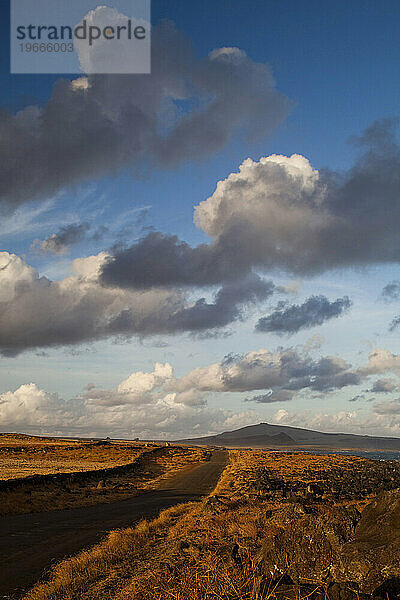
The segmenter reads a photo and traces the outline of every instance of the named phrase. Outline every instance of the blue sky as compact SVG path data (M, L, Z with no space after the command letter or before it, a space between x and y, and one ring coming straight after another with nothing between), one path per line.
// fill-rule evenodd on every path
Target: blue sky
M273 112L273 102L290 102L273 127L265 126L265 115L256 120L249 101L249 119L259 132L257 139L231 124L226 141L215 148L210 144L198 159L189 136L188 151L170 166L167 158L122 161L108 169L106 160L96 169L39 192L24 192L17 204L9 181L10 197L3 196L3 223L0 227L1 250L14 255L62 288L68 286L72 261L106 252L118 262L129 256L146 264L146 255L136 253L140 240L157 232L176 236L194 248L201 244L212 245L219 235L193 224L194 207L211 197L215 203L219 198L215 188L250 157L256 165L262 156L300 154L308 159L313 169L339 171L333 178L341 191L335 201L347 204L332 214L355 224L354 247L346 258L322 258L316 271L302 265L315 247L300 247L289 266L279 258L280 247L288 240L276 241L277 259L261 256L247 268L259 277L290 288L237 308L240 314L222 326L199 329L143 331L119 330L120 336L100 334L48 341L53 334L32 326L24 312L17 327L28 321L26 338L16 351L4 332L0 370L0 396L9 403L9 411L0 416L0 427L27 431L101 433L111 428L114 435L165 437L211 432L264 419L323 429L398 435L400 427L397 383L390 392L370 392L376 379L398 380L397 358L368 367L368 353L379 347L395 356L400 352L397 329L388 327L400 311L395 297L381 297L384 286L398 279L398 251L388 216L392 206L394 227L397 188L368 191L344 185L340 173L347 181L361 148L348 140L359 135L377 120L398 116L400 45L400 5L395 2L267 2L256 0L250 4L239 1L152 1L152 26L167 18L191 41L194 63L202 63L215 48L241 48L253 63L268 64L277 88L266 92L265 102L280 93L264 110ZM279 355L294 347L310 381L305 387L294 381L275 387L239 387L188 383L183 377L235 353L237 369L252 369L243 357L262 348ZM14 115L32 105L45 110L58 76L10 74L7 30L0 41L0 106ZM323 321L293 329L254 331L258 320L281 311L284 322L292 305L304 314L310 296L325 296ZM186 295L185 310L203 296L209 304L225 281L214 280L205 284L167 284L162 293ZM345 374L353 384L313 384L321 376L315 364L325 356L344 361L346 366L330 363L335 376ZM379 168L379 182L386 177L386 163L397 168L398 151L380 161L364 156L363 170ZM117 303L128 302L124 294L144 292L142 287L114 268L120 290ZM371 238L372 249L359 250L374 222L374 211L384 204L387 195L386 214L375 218L381 235ZM319 192L334 207L336 189L329 178L327 188L314 189L315 210L311 219L317 218ZM53 237L82 224L84 229L64 245L52 246ZM174 97L174 108L181 119L191 115L191 105ZM134 388L122 400L118 385L136 372ZM171 363L175 376L154 375L154 363ZM332 303L347 296L352 304L332 316ZM108 406L100 426L94 417L97 407ZM272 402L266 397L284 389L286 399ZM275 236L267 211L265 238ZM9 22L7 2L0 7L2 23ZM249 206L261 193L248 188ZM229 190L220 195L224 206L230 207ZM69 105L65 100L62 118L69 122ZM152 384L144 384L145 373L153 373ZM49 305L49 321L56 318L53 305ZM141 299L130 299L141 313ZM39 310L24 299L25 310ZM27 417L20 416L16 407L23 405ZM291 176L278 187L284 193ZM151 411L160 415L152 427ZM263 402L250 400L257 395L266 396ZM373 244L380 238L375 261ZM222 365L222 378L232 377ZM360 217L351 214L352 200ZM19 164L20 172L26 172L27 162ZM161 129L167 116L159 114ZM97 394L85 388L92 383ZM288 395L290 385L299 391ZM23 267L15 266L16 278ZM298 195L309 193L299 188Z

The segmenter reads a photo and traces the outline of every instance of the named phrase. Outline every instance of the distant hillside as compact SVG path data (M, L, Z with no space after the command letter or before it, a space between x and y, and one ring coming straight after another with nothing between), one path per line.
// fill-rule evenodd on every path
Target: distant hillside
M226 432L213 436L181 440L181 442L199 444L203 444L219 446L247 446L251 447L270 446L296 446L300 445L311 446L320 446L332 448L365 449L381 449L400 450L400 438L389 438L337 433L327 433L287 426L273 425L266 423L244 427L234 431Z

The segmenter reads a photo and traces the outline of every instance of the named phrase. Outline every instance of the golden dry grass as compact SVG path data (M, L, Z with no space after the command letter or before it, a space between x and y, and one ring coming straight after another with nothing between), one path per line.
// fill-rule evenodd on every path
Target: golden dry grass
M130 442L114 442L104 445L89 442L56 440L49 438L35 438L27 436L10 436L2 435L0 440L0 464L11 479L18 477L24 472L25 476L39 474L70 473L112 468L133 463L140 455L142 459L140 470L129 473L105 474L79 481L37 483L28 481L14 489L0 492L0 515L45 511L85 506L130 498L145 490L156 488L160 482L188 465L205 460L209 453L204 449L190 448ZM14 455L10 449L17 448ZM151 451L158 448L154 455ZM16 454L15 465L13 461Z
M39 438L14 434L0 434L0 480L24 477L37 474L50 474L62 472L74 472L101 469L131 463L146 449L145 444L132 442L124 443L113 442L109 444L100 445L95 442L86 441L60 440L52 438Z

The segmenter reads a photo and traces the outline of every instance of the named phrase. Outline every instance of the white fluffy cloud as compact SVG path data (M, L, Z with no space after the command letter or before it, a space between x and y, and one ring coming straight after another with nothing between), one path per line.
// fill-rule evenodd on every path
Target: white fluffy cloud
M363 375L373 375L388 372L392 372L400 376L400 355L396 355L385 349L381 348L377 348L369 353L367 365L359 369L359 373Z
M214 238L222 235L234 227L237 222L247 222L256 230L263 231L267 228L273 235L272 240L265 240L265 249L268 250L284 238L296 245L305 241L305 235L311 233L316 226L322 226L327 221L323 214L319 215L315 213L323 198L319 185L319 174L304 156L295 154L289 157L280 155L263 156L258 162L248 158L240 165L238 173L232 173L224 180L218 182L216 189L212 196L198 205L195 210L194 222L209 235ZM315 196L317 190L320 194Z
M145 389L140 395L143 401L139 403L139 394L136 383L132 398L125 390L125 381L122 390L111 390L96 392L93 387L78 397L65 402L56 394L52 394L40 389L33 383L21 386L16 390L0 394L0 430L5 431L14 431L38 434L47 434L125 437L129 438L136 437L155 439L169 439L200 435L214 434L233 426L245 426L260 419L259 415L253 411L236 413L229 410L211 408L197 403L193 405L187 396L186 402L181 402L175 394L155 393L158 383L150 381L152 377L157 378L162 366L157 365L153 374L135 373L129 379L134 378ZM106 396L115 400L120 395L119 402L104 402ZM165 371L169 370L168 364L164 366Z
M162 391L164 384L173 378L173 369L171 365L167 363L163 364L156 362L153 373L147 373L140 371L132 373L128 378L120 383L116 389L106 390L100 389L93 385L88 386L82 397L93 404L105 406L139 405L152 404L158 398L162 397Z
M90 46L86 40L75 39L74 43L82 70L86 73L112 73L116 74L143 73L150 73L151 67L147 50L150 46L150 24L142 19L135 19L131 18L132 30L140 26L146 28L148 41L143 42L123 37L116 43L111 42L103 37L97 40ZM114 8L106 6L98 6L84 17L87 23L87 27L96 26L103 30L108 26L113 27L115 32L118 26L126 26L128 17L120 13ZM82 25L83 21L77 25Z

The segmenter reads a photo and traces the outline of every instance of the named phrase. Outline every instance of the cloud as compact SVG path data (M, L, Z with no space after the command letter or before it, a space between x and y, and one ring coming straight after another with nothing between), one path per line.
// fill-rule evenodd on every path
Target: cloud
M56 82L50 100L43 106L29 106L15 114L4 111L0 114L0 160L2 167L0 182L0 201L12 208L31 199L46 197L66 187L94 178L118 172L123 167L153 166L172 167L189 160L201 159L219 150L240 132L250 135L268 136L286 116L290 107L289 101L277 92L268 66L251 61L242 50L229 48L221 49L200 60L195 57L189 41L169 22L163 22L152 29L152 75L94 75L73 81L61 80Z
M400 399L395 399L397 400L382 402L375 404L373 408L375 413L381 415L400 415Z
M86 40L75 39L74 43L78 56L81 68L86 73L116 73L120 74L141 73L150 73L151 68L150 63L149 40L144 43L135 39L121 38L117 44L111 42L101 36L93 45L88 45ZM85 15L79 25L86 21L88 27L98 26L102 31L108 26L113 27L116 32L119 25L126 28L128 17L115 9L107 6L99 6ZM130 18L132 26L132 31L141 26L150 34L150 25L146 20Z
M104 266L102 279L105 284L136 288L145 288L158 285L169 286L210 285L242 277L252 269L268 271L283 271L297 275L313 275L332 269L373 264L397 262L400 257L398 243L400 181L398 175L400 168L400 150L396 140L396 124L392 119L373 123L355 142L359 148L360 154L353 167L344 173L333 173L328 170L316 171L304 156L295 154L291 156L273 155L254 161L249 158L240 165L239 171L218 182L213 194L195 207L194 222L212 241L193 247L176 237L153 232L130 247L116 253Z
M400 281L396 280L390 282L383 288L382 293L382 297L387 301L394 301L400 299Z
M228 257L224 258L213 252L213 248L206 244L193 248L188 244L174 236L165 235L159 232L150 232L147 236L130 247L116 252L103 266L101 277L104 284L129 288L144 289L154 286L170 287L175 286L198 286L213 285L224 281L233 279L233 274L240 276L248 270L240 268L240 265L234 266Z
M366 398L364 394L357 394L357 395L349 399L349 402L356 402L364 400L366 400Z
M80 397L100 406L142 405L151 404L156 400L156 394L160 395L163 385L174 376L172 366L168 363L162 364L156 362L152 373L146 373L141 371L132 373L128 378L120 383L116 389L106 390L100 389L93 385L88 386Z
M300 305L293 304L289 306L284 302L279 304L276 310L270 315L266 317L260 318L256 326L256 331L263 332L272 332L280 334L292 334L301 330L321 325L330 319L337 318L350 308L351 302L347 296L331 302L324 296L321 295L317 296L313 296Z
M400 355L393 354L390 351L383 348L377 348L370 352L368 356L368 361L367 365L358 369L358 373L362 376L366 376L379 374L387 372L393 372L398 376L400 376Z
M335 433L350 433L364 435L391 436L400 437L400 420L399 413L395 412L378 412L374 409L367 412L362 410L344 411L340 411L336 413L328 413L316 410L307 410L300 412L291 412L284 409L280 409L270 417L269 422L280 425L285 425Z
M385 393L392 392L398 389L398 387L392 380L388 379L379 379L374 382L372 387L370 391L374 393Z
M14 392L9 391L0 395L0 423L2 428L7 428L7 425L12 425L15 429L33 426L39 430L44 426L57 427L58 423L74 416L68 409L68 404L61 399L57 394L48 393L38 388L34 383L22 385Z
M90 225L87 221L79 224L78 223L66 225L60 228L57 233L53 234L44 240L35 240L32 245L33 250L37 248L44 254L50 253L48 254L64 255L68 250L70 246L78 243L84 240L88 231L90 230Z
M121 383L122 389L104 391L104 395L96 395L94 386L89 386L81 395L66 401L55 394L49 393L39 388L33 383L22 385L16 390L0 394L0 430L5 431L12 431L36 434L94 436L124 438L174 439L187 436L210 435L224 430L251 424L260 420L260 416L254 411L249 411L237 413L229 410L211 408L192 401L187 393L184 399L173 394L157 393L157 388L168 375L168 365L156 365L153 373L133 373L126 381ZM107 397L114 398L120 393L126 402L106 402ZM139 399L142 394L143 402Z
M264 280L254 274L248 275L245 279L227 284L217 291L213 302L208 302L203 298L193 302L180 290L156 288L145 290L126 290L116 287L104 287L99 281L99 273L108 256L105 252L85 258L76 259L71 263L72 274L58 282L39 275L37 271L16 255L2 252L0 258L0 351L5 355L15 355L28 349L77 344L113 337L147 336L185 332L212 332L242 318L249 307L269 297L275 288L272 282Z
M75 344L120 335L150 335L154 333L168 333L168 320L177 310L181 310L187 304L182 295L175 291L158 290L154 289L140 293L114 289L104 289L98 282L99 267L107 255L103 253L83 259L77 259L72 262L72 274L61 281L51 281L45 277L40 277L37 271L28 265L18 256L4 252L0 254L0 348L3 354L15 355L27 349Z
M196 208L195 222L221 246L235 234L239 253L246 252L248 263L267 268L282 268L290 272L313 274L327 269L352 265L397 261L399 257L396 239L400 214L398 202L400 182L397 176L400 166L400 152L395 137L396 123L390 119L373 123L356 142L362 152L354 166L346 173L319 172L313 169L307 159L298 155L288 157L275 155L255 161L248 159L242 163L238 173L233 173L218 183L214 194Z
M262 403L267 403L290 400L298 393L305 390L318 394L333 391L348 386L357 385L361 380L360 376L342 359L338 357L322 357L317 360L312 359L309 354L300 348L278 349L275 353L265 349L250 352L243 356L228 355L223 361L204 367L199 367L173 382L173 389L180 392L191 390L197 390L203 392L248 392L262 389L264 393L246 399Z
M387 302L392 302L396 301L400 299L400 281L394 280L390 282L383 288L381 296ZM389 326L389 331L391 332L395 331L400 324L400 316L394 317Z
M195 331L223 327L243 317L243 309L247 306L261 302L270 297L275 292L275 287L272 281L265 281L255 274L251 274L241 280L227 283L216 293L214 303L207 303L204 297L196 301L195 304L174 314L171 320L172 328L177 331Z
M400 324L400 316L398 316L394 318L390 324L389 329L391 332L395 331Z
M253 401L259 403L286 402L291 400L298 394L307 392L309 397L317 397L349 387L359 385L373 375L380 373L393 373L400 379L400 355L396 355L385 349L376 349L369 354L367 363L360 367L355 367L338 356L322 356L314 359L309 352L312 348L308 343L304 346L279 348L275 351L261 349L244 354L229 354L223 360L204 367L198 367L178 379L174 379L167 383L166 389L181 393L190 390L208 393L241 393L258 391L262 393L247 397L245 401ZM397 391L398 386L389 379L380 379L374 383L371 391ZM359 395L351 399L354 401L365 397Z
M292 400L295 394L293 390L278 389L273 391L271 390L266 394L257 395L250 398L246 398L246 402L256 402L264 404L267 404L275 402L286 402Z

